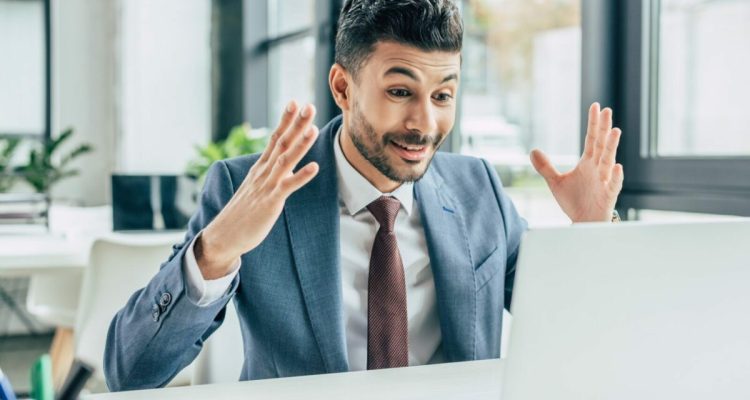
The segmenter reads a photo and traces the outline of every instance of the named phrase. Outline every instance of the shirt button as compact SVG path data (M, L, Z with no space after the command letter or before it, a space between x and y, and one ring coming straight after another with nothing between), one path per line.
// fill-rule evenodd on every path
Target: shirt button
M166 307L167 306L171 303L172 297L170 293L163 293L160 299L160 304L162 307Z
M160 310L158 305L153 305L152 310L152 318L154 322L158 322L160 315Z

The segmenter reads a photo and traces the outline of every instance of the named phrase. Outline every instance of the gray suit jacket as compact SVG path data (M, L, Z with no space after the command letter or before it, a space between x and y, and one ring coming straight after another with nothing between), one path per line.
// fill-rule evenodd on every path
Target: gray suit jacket
M299 166L314 160L320 164L319 175L289 198L280 217L265 240L257 248L242 256L243 268L223 298L208 306L199 307L187 298L182 270L183 255L194 236L211 221L229 200L260 155L245 156L215 163L208 174L202 196L200 210L191 218L185 240L174 248L173 253L146 287L135 293L113 319L108 334L104 363L107 382L111 390L162 387L197 356L203 343L222 322L227 302L234 298L243 335L245 362L240 378L244 380L348 371L342 307L338 195L333 138L341 123L338 116L321 129L319 137ZM494 170L485 160L438 152L424 177L415 184L415 199L418 203L434 277L444 356L447 362L499 358L503 306L509 306L520 239L527 226L505 194Z

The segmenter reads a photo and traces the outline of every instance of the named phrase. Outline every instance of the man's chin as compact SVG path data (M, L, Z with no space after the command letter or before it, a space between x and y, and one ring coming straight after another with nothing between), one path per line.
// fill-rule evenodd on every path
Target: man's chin
M430 160L413 161L407 160L400 160L401 166L390 169L394 173L391 179L397 182L415 182L422 178L426 171L429 164Z

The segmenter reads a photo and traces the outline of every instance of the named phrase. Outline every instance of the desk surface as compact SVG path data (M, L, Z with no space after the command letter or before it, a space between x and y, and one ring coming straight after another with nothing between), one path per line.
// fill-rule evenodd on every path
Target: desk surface
M302 399L324 399L328 400L345 399L426 399L437 400L444 399L459 400L463 399L496 400L500 397L503 360L486 360L395 369L334 374L220 384L102 394L84 397L85 400L90 400L195 399L273 399L281 400Z
M0 239L0 276L29 275L39 272L48 272L52 270L58 271L62 269L78 269L87 266L89 244L84 241L69 240L59 236L48 234L26 234L17 236L3 235Z
M0 235L0 276L27 276L40 273L57 272L62 272L70 270L81 270L87 266L91 245L96 238L110 239L122 243L137 245L144 245L160 243L179 243L184 237L184 232L148 233L119 233L105 232L95 235L87 235L76 237L65 237L61 235L45 233L10 235Z

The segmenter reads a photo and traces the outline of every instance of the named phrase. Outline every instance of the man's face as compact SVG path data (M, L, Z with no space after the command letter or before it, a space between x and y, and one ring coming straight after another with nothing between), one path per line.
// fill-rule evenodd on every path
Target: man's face
M348 129L351 140L361 155L381 173L394 182L416 181L423 176L434 154L452 129L455 120L456 102L460 72L460 53L426 52L412 47L390 42L380 42L359 71L351 93L351 113Z

